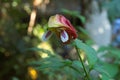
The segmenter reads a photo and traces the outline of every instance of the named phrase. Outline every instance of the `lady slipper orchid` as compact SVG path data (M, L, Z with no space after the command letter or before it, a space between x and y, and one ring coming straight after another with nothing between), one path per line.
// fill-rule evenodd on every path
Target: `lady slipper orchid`
M68 19L67 20L64 16L57 14L55 16L51 16L49 19L48 24L48 31L45 33L44 34L42 38L44 41L50 38L53 33L55 33L60 39L63 43L70 43L70 41L77 38L77 34L76 31Z

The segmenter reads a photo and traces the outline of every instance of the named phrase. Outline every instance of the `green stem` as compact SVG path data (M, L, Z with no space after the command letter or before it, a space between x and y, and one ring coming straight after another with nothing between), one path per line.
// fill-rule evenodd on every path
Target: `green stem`
M84 64L82 59L79 53L79 51L77 47L78 46L75 46L77 53L79 57L80 62L81 61L84 71L86 75L87 80L90 80L90 78L88 74Z

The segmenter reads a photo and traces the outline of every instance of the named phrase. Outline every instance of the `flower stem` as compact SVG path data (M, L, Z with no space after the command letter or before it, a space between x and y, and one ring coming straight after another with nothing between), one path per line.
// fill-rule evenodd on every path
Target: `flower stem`
M79 51L77 47L78 46L75 46L79 59L82 64L84 71L86 75L87 80L90 80L90 78L88 74L83 61L79 53Z

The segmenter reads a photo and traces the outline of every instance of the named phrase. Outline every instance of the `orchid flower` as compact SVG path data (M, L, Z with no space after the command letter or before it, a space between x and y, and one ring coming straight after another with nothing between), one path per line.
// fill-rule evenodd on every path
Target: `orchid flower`
M48 25L48 29L43 35L42 39L45 41L51 37L54 32L58 37L59 37L63 44L64 42L65 44L68 43L72 42L70 41L77 38L77 34L75 29L70 22L70 21L63 16L58 14L54 15L56 16L52 16L49 18Z

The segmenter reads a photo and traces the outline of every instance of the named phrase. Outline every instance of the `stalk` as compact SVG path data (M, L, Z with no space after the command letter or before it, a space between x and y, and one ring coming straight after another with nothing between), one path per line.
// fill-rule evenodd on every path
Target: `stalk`
M79 55L79 51L77 47L78 46L75 46L79 59L82 64L86 77L87 80L90 80L89 74L88 74L83 61L80 54Z

